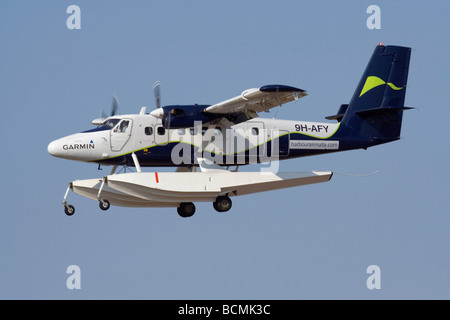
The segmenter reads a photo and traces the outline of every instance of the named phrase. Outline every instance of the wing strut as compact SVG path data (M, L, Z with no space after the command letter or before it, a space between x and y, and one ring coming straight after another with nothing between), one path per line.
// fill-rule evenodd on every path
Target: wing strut
M135 153L133 151L132 156L132 158L137 171L138 172L142 172L140 165L140 164L137 157Z

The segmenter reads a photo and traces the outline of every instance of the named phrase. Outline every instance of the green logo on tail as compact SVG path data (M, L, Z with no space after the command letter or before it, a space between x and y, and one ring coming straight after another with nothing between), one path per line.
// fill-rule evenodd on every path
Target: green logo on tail
M380 78L375 76L368 76L363 87L359 96L360 97L368 91L378 86L379 86L387 83ZM404 88L405 87L398 87L394 85L395 84L389 82L387 85L388 85L394 90L400 90Z

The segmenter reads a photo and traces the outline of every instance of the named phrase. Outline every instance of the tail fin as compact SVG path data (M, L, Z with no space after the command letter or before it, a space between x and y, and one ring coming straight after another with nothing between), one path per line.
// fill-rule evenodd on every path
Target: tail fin
M381 44L376 47L361 79L341 121L341 127L346 128L347 133L367 141L368 145L373 145L392 141L400 138L401 126L403 111L411 108L404 106L405 97L411 50L410 48L397 46L385 46Z

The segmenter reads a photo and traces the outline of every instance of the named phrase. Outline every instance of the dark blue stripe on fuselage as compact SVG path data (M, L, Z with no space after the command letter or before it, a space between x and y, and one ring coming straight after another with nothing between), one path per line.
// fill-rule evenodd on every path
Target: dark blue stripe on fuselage
M328 139L319 139L299 133L291 133L288 135L284 135L259 146L234 155L221 155L205 151L200 156L211 160L220 165L239 165L281 160L329 153L362 148L366 148L378 144L383 143L388 141L378 142L374 141L370 143L365 140L349 140L348 137L339 137L338 133ZM183 143L183 148L184 153L180 153L181 164L174 163L171 157L174 147L178 146L179 142L174 142L163 145L153 146L133 152L138 156L140 165L144 167L161 166L190 166L197 163L198 148L188 143ZM325 143L328 141L339 142L339 149L298 149L290 148L290 141L309 141L319 143ZM98 161L96 163L112 165L117 164L121 165L134 166L131 153L117 157ZM272 149L278 147L278 154L273 154Z
M109 126L99 126L99 127L92 129L80 132L83 133L87 133L91 132L104 131L113 129Z

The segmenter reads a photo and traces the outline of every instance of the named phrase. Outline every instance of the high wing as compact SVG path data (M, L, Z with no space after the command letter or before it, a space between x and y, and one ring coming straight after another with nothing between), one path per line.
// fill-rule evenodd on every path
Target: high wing
M258 112L267 111L272 108L300 98L306 96L307 94L305 90L293 87L282 85L269 85L259 88L247 89L240 95L222 102L207 107L204 111L210 113L222 114L243 112L251 118L257 117Z

